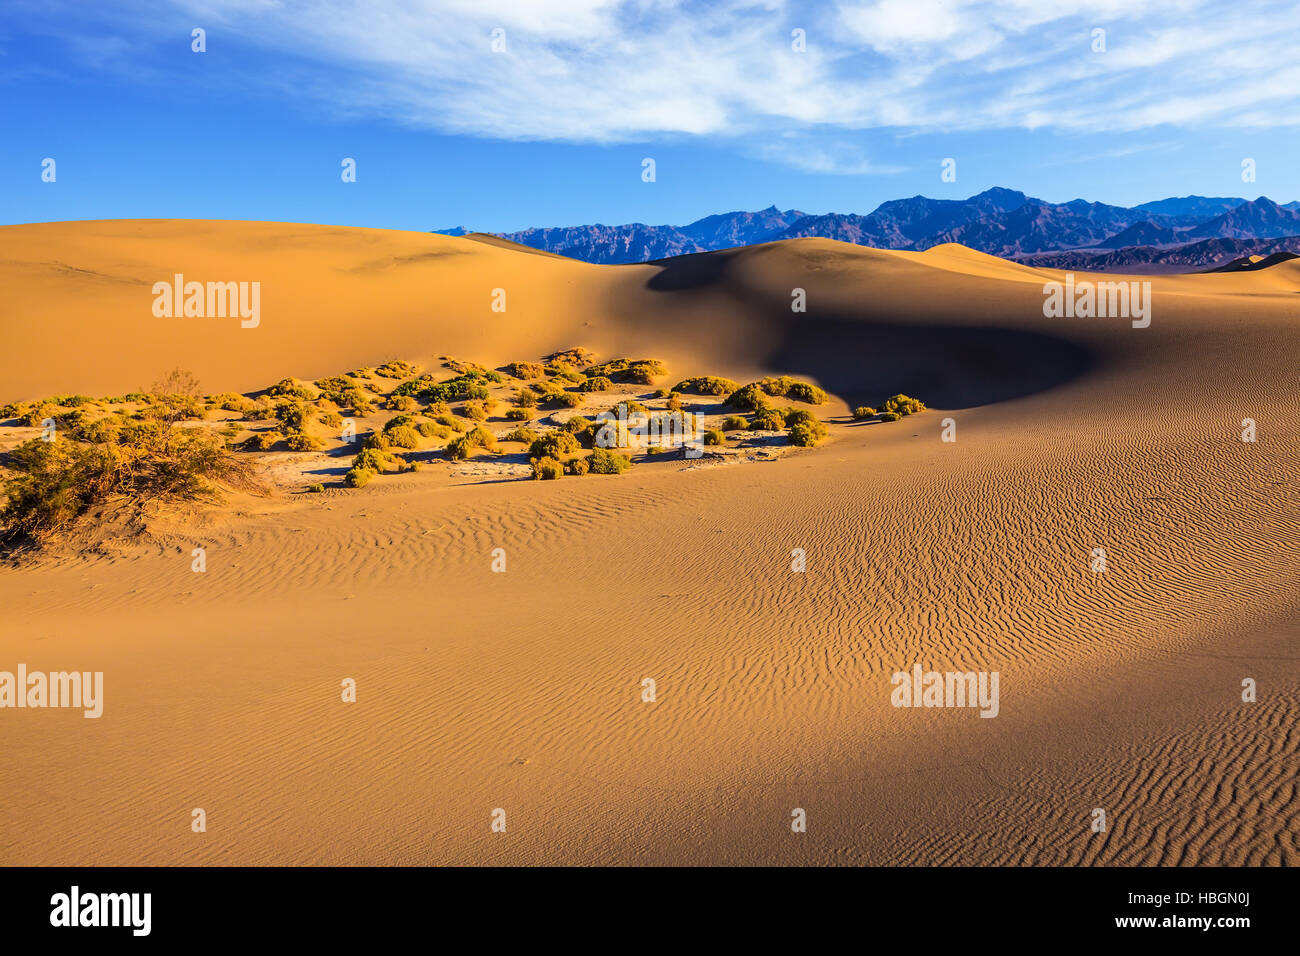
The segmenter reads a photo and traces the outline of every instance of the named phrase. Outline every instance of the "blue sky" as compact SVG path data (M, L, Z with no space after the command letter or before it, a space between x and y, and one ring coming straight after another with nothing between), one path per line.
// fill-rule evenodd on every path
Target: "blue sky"
M459 225L492 231L593 222L684 223L714 212L777 206L815 212L868 212L883 200L913 195L959 198L1002 184L1054 202L1077 198L1125 204L1192 193L1295 200L1300 194L1300 4L1289 2L1019 0L891 0L813 4L758 0L653 3L648 0L382 0L65 3L61 0L6 0L0 39L0 223L109 218L263 219L424 230ZM340 181L342 158L357 159L357 183ZM191 30L205 29L207 52L191 52ZM40 181L45 157L57 162L55 183ZM956 159L956 182L941 181L943 159ZM656 162L656 182L641 181L645 157ZM1242 160L1255 161L1256 182L1242 182Z

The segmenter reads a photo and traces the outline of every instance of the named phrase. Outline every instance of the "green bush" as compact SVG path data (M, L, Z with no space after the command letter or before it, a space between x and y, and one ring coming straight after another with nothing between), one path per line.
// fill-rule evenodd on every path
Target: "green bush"
M866 405L854 408L852 414L854 419L859 421L874 418L877 413L876 409Z
M887 399L882 407L882 411L895 413L901 416L905 416L918 413L927 410L926 405L921 401L902 394L897 394Z
M652 384L655 378L665 375L667 370L663 363L654 359L631 360L625 357L589 367L584 372L589 377L604 377L616 379L620 381L641 384Z
M242 395L228 392L215 396L212 400L215 405L223 410L232 411L243 411L252 404L250 400Z
M416 449L420 443L420 434L415 428L408 424L402 424L392 428L385 428L388 441L394 446L406 449Z
M584 458L574 458L565 463L564 467L567 474L577 476L581 476L587 474L590 467L588 461Z
M42 427L43 420L55 417L55 407L49 404L39 404L27 410L22 417L23 424L32 428Z
M750 383L732 392L726 400L726 404L741 410L760 412L770 408L770 403L767 399L767 395L759 383Z
M506 434L502 440L510 442L522 442L530 445L538 439L538 433L529 428L520 426L513 429Z
M791 444L808 447L816 445L828 435L829 431L826 425L805 412L806 417L796 418L789 429L789 437Z
M319 395L313 387L296 382L293 378L285 378L266 390L266 394L271 397L288 398L304 401L314 401Z
M518 379L525 380L542 378L546 374L546 369L542 364L533 362L513 362L505 367L506 372Z
M743 416L737 415L729 415L723 420L722 427L723 431L738 430L745 430L748 426L748 422Z
M546 457L529 459L532 467L534 478L540 480L555 480L562 477L565 470L563 464L554 458Z
M417 431L424 437L430 437L442 439L448 438L452 433L450 429L443 425L428 421L421 421L417 427Z
M242 446L245 450L254 451L269 451L284 437L277 431L264 431L254 434L244 441Z
M418 366L401 360L394 360L386 363L375 369L376 374L384 377L393 378L403 378L415 374L418 370Z
M378 473L397 467L398 462L392 455L378 448L368 447L363 449L353 458L352 467Z
M397 411L409 411L417 407L417 402L413 397L406 395L391 395L385 402L383 407L388 410Z
M590 472L594 474L620 474L632 467L630 457L602 448L594 448L587 460Z
M62 437L50 442L34 439L10 451L7 463L12 475L4 483L6 505L0 512L0 542L10 545L29 540L39 544L68 529L93 506L111 497L123 496L136 503L158 499L185 499L216 493L212 481L248 483L249 469L228 452L220 438L203 429L178 427L175 420L147 419L123 428L114 442L90 445Z
M474 421L479 422L485 421L488 415L484 405L476 401L465 402L460 411L462 415Z
M320 483L313 483L308 486L306 490L310 493L323 493L325 487Z
M576 437L568 431L558 430L546 434L534 440L531 444L529 450L530 458L549 458L562 459L566 456L582 450L580 444Z
M758 431L776 431L785 427L784 416L778 411L767 407L757 415L748 426L749 430Z
M499 451L499 444L491 432L481 426L477 426L472 430L452 440L448 445L446 451L448 457L454 460L462 460L467 459L473 454L475 450L480 448L493 453Z
M530 417L529 413L524 408L513 408L506 411L505 416L506 420L511 421L527 421Z
M726 395L736 391L740 387L737 383L729 379L713 376L699 376L686 379L674 386L673 391L684 392L706 395Z
M577 386L578 392L590 392L607 391L613 388L613 383L611 379L605 376L597 375L587 379Z
M581 394L573 391L564 391L559 394L555 400L561 407L572 408L580 406L584 404L584 400Z
M286 435L286 445L289 450L299 452L315 451L320 449L324 446L318 439L303 432L294 432Z
M723 431L715 429L705 432L703 439L704 444L714 446L725 444L726 437Z
M881 421L886 422L892 422L900 420L902 416L896 412L889 411L881 413L880 416Z
M375 476L376 472L367 468L354 466L347 473L344 480L348 487L359 488L363 487Z
M573 435L577 436L588 430L591 426L592 422L581 416L573 416L564 422L561 427Z

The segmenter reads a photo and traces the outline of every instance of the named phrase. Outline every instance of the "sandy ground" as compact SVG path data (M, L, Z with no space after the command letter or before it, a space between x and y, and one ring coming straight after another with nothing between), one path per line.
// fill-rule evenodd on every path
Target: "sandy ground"
M850 405L902 390L936 409L905 422L841 427L827 446L734 467L639 466L626 475L531 483L432 469L325 494L241 499L200 523L176 519L114 557L59 557L0 571L0 669L104 671L104 717L54 710L0 710L0 864L398 863L1286 864L1298 859L1300 567L1300 264L1249 274L1153 278L1153 320L1043 318L1043 281L1061 278L951 246L912 255L807 239L644 266L600 267L444 236L264 223L102 222L0 228L0 402L65 391L105 394L137 388L177 363L194 370L210 392L443 353L492 365L573 345L667 359L673 375L778 372L810 376ZM179 270L188 277L263 281L262 324L152 318L149 286ZM1000 713L892 708L890 674L913 666L1000 672ZM492 289L507 288L508 312L490 312ZM207 548L207 572L189 570L194 546ZM357 680L357 703L340 702L340 681ZM808 313L790 312L792 289L806 290ZM791 832L791 809L807 811L807 833ZM807 550L807 572L790 572L793 548ZM194 807L207 811L207 833L190 831ZM1093 548L1106 549L1106 573L1089 570ZM1240 700L1245 677L1258 681L1258 702ZM1239 439L1245 417L1257 421L1258 442ZM1107 832L1092 833L1093 808L1106 810ZM491 832L493 809L506 810L506 833ZM507 551L507 572L491 572L496 547ZM641 701L643 679L656 681L657 702ZM958 441L939 440L950 416Z

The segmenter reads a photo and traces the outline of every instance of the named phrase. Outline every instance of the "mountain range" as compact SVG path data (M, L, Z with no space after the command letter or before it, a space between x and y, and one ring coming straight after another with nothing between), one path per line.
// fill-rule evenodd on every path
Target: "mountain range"
M497 236L523 245L592 263L632 263L791 238L820 237L880 248L921 251L943 243L957 242L979 251L1032 264L1106 271L1151 266L1161 270L1219 266L1236 257L1300 251L1300 201L1281 205L1263 196L1255 199L1192 196L1163 199L1128 208L1078 199L1053 204L1007 188L995 187L963 200L934 199L922 196L887 201L868 214L838 213L814 214L772 207L754 212L734 212L712 215L683 226L635 224L530 228ZM467 235L469 230L460 228L436 231L449 235Z

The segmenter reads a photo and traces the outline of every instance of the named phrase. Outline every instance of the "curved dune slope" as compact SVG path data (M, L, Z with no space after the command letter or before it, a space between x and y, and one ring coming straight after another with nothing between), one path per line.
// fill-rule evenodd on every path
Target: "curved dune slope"
M0 274L6 294L0 402L57 391L112 392L137 387L176 363L196 371L210 392L442 354L495 364L573 345L665 358L672 374L807 374L850 403L906 390L941 409L897 424L845 427L831 444L768 463L729 467L638 466L622 477L468 484L426 469L353 492L240 503L203 526L163 529L156 545L83 561L52 561L0 574L0 666L105 671L105 715L2 711L0 863L532 863L1283 864L1298 860L1300 471L1300 261L1254 272L1152 278L1153 320L1044 318L1042 283L1064 278L948 246L913 255L804 239L636 266L597 267L444 236L262 223L127 222L0 228ZM148 286L171 273L263 281L262 325L152 318ZM1000 672L1000 713L891 707L891 673L922 667ZM207 810L208 833L191 833L191 808ZM339 702L344 677L357 680L357 704ZM790 832L792 808L807 810L808 832ZM207 549L207 572L189 570L195 546ZM507 289L507 312L489 311L494 288ZM496 807L508 811L506 834L489 830ZM492 573L492 549L506 549L507 573ZM807 572L790 572L794 548L807 552ZM1241 441L1242 419L1256 422L1258 442ZM1244 678L1258 682L1258 701L1242 702ZM1090 570L1094 548L1106 550L1105 573ZM1107 831L1091 832L1094 809L1106 810ZM642 702L644 679L655 680L657 702ZM954 420L957 441L940 441L944 419Z

